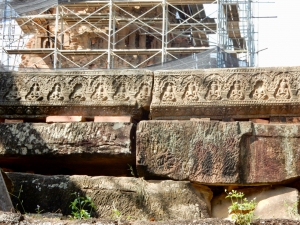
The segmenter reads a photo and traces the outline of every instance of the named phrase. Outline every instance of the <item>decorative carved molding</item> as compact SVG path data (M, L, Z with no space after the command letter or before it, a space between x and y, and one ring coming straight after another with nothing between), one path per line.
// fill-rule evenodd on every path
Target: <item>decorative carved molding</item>
M151 71L143 70L111 70L79 71L71 71L67 71L31 73L21 72L1 73L0 88L0 116L5 117L40 117L44 115L85 115L89 116L100 115L128 115L139 118L143 108L148 110L150 106L153 75Z
M159 71L154 72L154 79L153 98L151 106L151 113L152 119L187 119L193 117L207 117L219 119L226 117L238 118L267 117L274 115L278 116L283 115L295 116L300 114L300 102L299 98L300 92L300 67L283 67L281 68L259 68L225 69L191 70Z

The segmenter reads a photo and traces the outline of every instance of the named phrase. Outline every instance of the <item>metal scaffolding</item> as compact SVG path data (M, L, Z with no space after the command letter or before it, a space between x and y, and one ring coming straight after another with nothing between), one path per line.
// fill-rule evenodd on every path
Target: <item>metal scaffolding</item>
M254 28L252 18L252 2L248 0L115 0L91 0L87 1L75 0L33 0L22 4L15 0L0 0L0 7L2 15L1 22L1 61L2 69L9 70L48 69L60 69L69 68L86 69L139 68L159 64L163 65L167 62L177 60L218 47L221 51L215 57L218 62L218 67L226 67L224 51L243 61L243 65L250 66L255 66L255 48L256 44ZM206 4L215 7L215 11L211 12L207 15Z

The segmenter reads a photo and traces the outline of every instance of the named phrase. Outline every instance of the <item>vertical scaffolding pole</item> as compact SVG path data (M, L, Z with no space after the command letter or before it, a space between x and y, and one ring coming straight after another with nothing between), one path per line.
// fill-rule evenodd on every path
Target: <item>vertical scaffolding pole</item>
M161 52L162 50L161 59L161 64L164 64L165 60L165 46L166 42L165 44L166 28L165 30L166 26L166 0L162 0L162 9L163 13L162 18L163 16L162 27L162 42L161 47L162 45Z
M107 69L111 69L111 43L112 37L111 39L112 29L112 21L113 17L112 12L113 0L110 0L109 5L109 23L108 40L108 51L107 62L108 66L107 64Z
M59 11L59 7L57 4L56 8L56 12L55 25L55 30L54 45L54 53L53 68L56 69L57 67L57 51L58 51L57 47L58 29L58 25Z

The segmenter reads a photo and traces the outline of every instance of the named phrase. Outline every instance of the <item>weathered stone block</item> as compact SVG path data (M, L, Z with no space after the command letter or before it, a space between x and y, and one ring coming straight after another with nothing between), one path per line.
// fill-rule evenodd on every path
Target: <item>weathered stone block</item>
M31 212L35 210L37 203L44 211L54 211L61 209L64 214L70 214L69 204L75 198L70 194L76 191L85 196L90 196L97 207L96 216L103 218L111 218L114 207L125 217L129 216L134 219L144 219L148 220L153 217L156 220L183 219L192 219L206 218L210 216L210 201L212 197L212 192L208 187L200 186L196 189L187 181L180 182L172 181L147 181L138 178L122 177L100 177L78 176L48 176L34 175L15 173L8 173L8 175L13 182L15 187L16 194L21 186L23 190L21 197L24 203L24 208Z
M235 122L231 123L219 122L191 121L143 121L139 123L137 131L137 166L139 174L148 177L155 176L166 177L178 180L188 180L211 184L217 184L240 183L240 168L243 163L240 157L240 146L245 135L251 135L252 131L251 122Z
M300 110L299 89L299 67L287 67L283 68L255 68L191 70L154 71L154 81L153 96L151 106L151 115L153 119L186 119L198 117L208 117L213 119L232 118L266 118L266 116L282 116L287 115L294 116L299 115Z
M11 201L5 181L2 175L2 172L0 168L0 211L9 212L14 212L14 208Z
M0 98L0 118L40 118L52 115L69 116L132 116L137 119L140 119L143 109L149 110L151 98L152 83L153 77L152 72L147 70L97 70L93 71L60 71L44 72L39 74L26 72L1 73Z
M256 187L252 188L237 189L238 192L244 192L245 196L249 201L255 198L257 203L258 203L254 212L255 218L266 219L273 219L278 218L283 219L299 219L299 217L297 218L296 215L293 215L292 210L296 210L297 212L299 194L297 190L293 188L283 187ZM231 204L230 198L225 199L226 195L225 193L214 197L212 201L212 217L217 218L229 218L228 212L228 208Z
M242 185L253 184L272 184L284 182L290 179L300 177L300 156L299 152L300 134L300 125L294 124L283 125L265 124L259 124L248 122L228 122L182 121L143 121L139 123L137 131L137 168L140 176L151 177L164 177L179 180L188 180L206 184L220 185L229 184L237 184Z
M135 158L135 151L132 142L135 134L135 125L131 123L104 123L82 122L80 123L56 123L52 124L40 123L0 124L0 144L0 162L3 167L13 169L16 171L33 171L45 174L74 174L109 175L125 175L130 173L127 164L134 164Z
M241 154L243 165L241 173L243 174L244 183L252 184L263 183L279 183L290 179L300 177L300 156L299 152L300 136L300 124L253 124L253 134L245 137L244 141L241 146L242 148Z

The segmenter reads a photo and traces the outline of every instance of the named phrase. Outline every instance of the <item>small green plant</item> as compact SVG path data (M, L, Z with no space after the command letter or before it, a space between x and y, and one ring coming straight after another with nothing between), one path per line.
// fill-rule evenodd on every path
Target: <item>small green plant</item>
M132 166L129 164L128 163L129 169L127 170L130 170L131 175L134 177L136 177Z
M41 214L44 210L41 210L39 205L37 205L36 212L37 214Z
M248 202L247 198L244 198L244 193L233 190L231 192L227 192L227 190L225 190L226 194L227 194L226 198L230 198L232 203L230 207L229 205L228 211L229 209L229 214L231 214L231 217L235 222L236 223L240 225L250 225L251 222L254 216L254 211L257 204L254 197L254 199Z
M79 195L81 194L76 192L71 194L75 196L75 199L71 202L70 206L72 210L72 213L71 213L74 219L87 219L91 217L91 215L92 211L96 209L96 207L92 201L90 197L83 197ZM89 210L87 209L88 207L89 209Z
M112 206L113 204L112 214L111 216L113 220L115 220L119 223L117 224L121 224L121 221L124 217L120 211L116 208L114 202L113 202ZM131 218L131 216L127 216L126 219L126 220L130 220Z
M23 204L23 200L21 200L21 193L23 192L22 185L21 186L19 190L18 196L14 195L15 194L10 193L10 195L16 198L17 200L18 198L19 203L16 204L15 209L16 211L21 213L19 209L18 211L18 206L20 202L20 204L24 214L26 214L25 208L24 208Z

